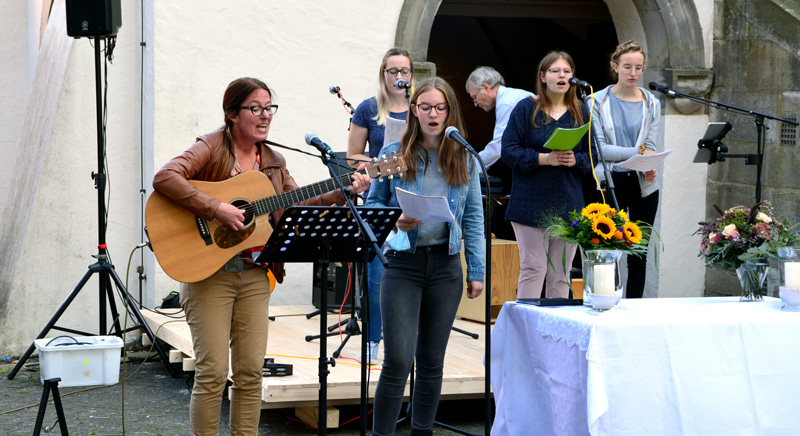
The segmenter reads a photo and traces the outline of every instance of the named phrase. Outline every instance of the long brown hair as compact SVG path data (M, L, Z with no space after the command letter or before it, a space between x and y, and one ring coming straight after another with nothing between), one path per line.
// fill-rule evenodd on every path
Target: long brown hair
M536 118L540 111L547 113L553 104L547 93L546 84L543 83L540 77L547 74L547 70L556 62L562 59L566 61L569 65L574 77L575 71L574 61L570 55L563 51L551 51L540 61L537 72L536 89L535 91L537 98L533 99L535 103L531 122L534 128L541 127L536 124ZM576 87L570 86L565 94L564 101L570 114L575 122L575 128L584 124L583 116L580 107L581 104L577 96ZM549 124L552 120L551 116L546 116L546 120L544 124Z
M390 103L389 90L387 89L385 77L385 69L389 58L393 56L403 56L408 58L412 70L409 82L413 84L414 83L413 60L409 52L403 48L393 47L387 51L383 57L379 70L379 92L376 96L377 110L377 114L374 119L378 125L385 125L385 120L390 111Z
M413 109L420 95L431 90L439 90L444 96L449 108L444 128L455 126L464 137L466 137L463 119L455 92L451 86L444 79L437 77L423 79L416 87L414 94L411 98L406 129L403 134L400 141L399 152L404 158L409 168L402 177L412 181L417 177L417 162L421 159L424 152L421 143L421 130L419 121ZM469 182L469 176L467 164L467 153L464 147L455 141L447 139L443 131L441 136L437 166L444 175L449 185L454 186L465 184Z

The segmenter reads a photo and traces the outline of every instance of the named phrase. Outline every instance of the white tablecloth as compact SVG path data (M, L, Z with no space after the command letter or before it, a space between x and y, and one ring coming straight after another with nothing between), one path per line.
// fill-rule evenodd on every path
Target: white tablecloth
M759 303L738 303L738 297L623 300L615 310L598 314L583 307L540 307L510 302L504 305L492 333L492 382L497 412L492 431L493 435L717 435L800 435L800 313L781 312L782 301L771 298Z

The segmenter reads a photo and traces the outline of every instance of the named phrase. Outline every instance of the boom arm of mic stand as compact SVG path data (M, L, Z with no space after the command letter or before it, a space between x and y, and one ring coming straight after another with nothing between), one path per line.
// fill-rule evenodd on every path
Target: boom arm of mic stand
M372 230L364 221L361 217L352 200L345 190L337 173L334 169L333 164L327 155L320 153L324 164L328 167L330 174L342 193L354 219L357 223L363 234L368 245L373 248L380 261L385 267L388 263L379 246L377 243L377 239Z
M605 182L611 196L615 209L619 211L619 205L615 193L615 188L611 172L607 166L602 147L595 145L599 157L601 162L605 178ZM591 97L586 94L585 90L581 86L581 97L589 111L591 111L591 107L589 101ZM589 134L595 137L594 143L597 144L596 136L593 128L590 128ZM591 150L588 151L591 155ZM602 189L602 186L597 187Z

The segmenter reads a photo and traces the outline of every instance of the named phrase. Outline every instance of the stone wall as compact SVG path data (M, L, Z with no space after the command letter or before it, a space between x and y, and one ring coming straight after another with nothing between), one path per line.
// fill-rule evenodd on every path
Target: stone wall
M715 0L714 60L714 81L709 99L777 117L796 120L800 110L800 32L800 16L795 0ZM761 199L771 201L778 215L793 223L800 222L800 174L797 170L798 156L798 138L795 126L768 119L764 123L766 129L761 185ZM756 197L757 165L746 165L744 158L730 158L709 166L708 176L706 217L715 218L719 215L713 208L714 203L725 209L736 205L754 205ZM710 121L729 121L733 127L724 140L731 154L757 154L757 133L755 117L733 113L717 109L710 109ZM730 289L738 290L734 273L710 268L706 275L706 295L730 295Z

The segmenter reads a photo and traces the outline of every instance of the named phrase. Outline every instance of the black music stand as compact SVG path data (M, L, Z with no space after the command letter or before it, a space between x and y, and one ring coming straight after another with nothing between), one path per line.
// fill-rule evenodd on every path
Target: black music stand
M321 282L327 288L327 270L330 262L355 262L368 254L361 230L348 207L322 206L293 206L286 209L259 257L257 262L313 262L315 267L321 271ZM382 244L394 226L401 213L400 208L363 208L358 208L359 214L363 220L368 222L379 244ZM327 365L335 366L335 359L327 359L327 340L320 340L319 365L319 395L318 406L320 411L318 429L320 435L326 434L327 387ZM366 346L362 342L362 405L365 401L366 366L363 357ZM327 310L320 310L320 337L326 337ZM327 289L320 291L320 308L327 308Z

